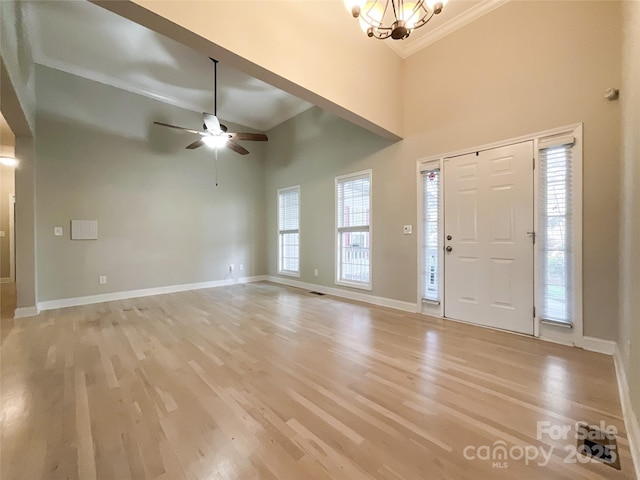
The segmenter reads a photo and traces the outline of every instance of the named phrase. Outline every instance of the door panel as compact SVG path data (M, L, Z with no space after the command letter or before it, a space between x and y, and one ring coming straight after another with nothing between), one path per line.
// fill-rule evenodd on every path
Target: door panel
M444 312L446 317L533 335L533 242L528 232L533 231L533 142L523 143L447 159L444 163L444 224L445 246L452 249L444 254Z

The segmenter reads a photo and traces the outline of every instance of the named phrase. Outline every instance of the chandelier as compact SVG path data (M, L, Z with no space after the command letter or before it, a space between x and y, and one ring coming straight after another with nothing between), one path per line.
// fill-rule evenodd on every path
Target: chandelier
M374 37L378 39L385 39L390 37L397 40L406 39L412 31L425 25L435 15L441 12L447 0L415 0L411 1L397 0L344 0L346 8L354 17L359 19L361 27L369 37Z

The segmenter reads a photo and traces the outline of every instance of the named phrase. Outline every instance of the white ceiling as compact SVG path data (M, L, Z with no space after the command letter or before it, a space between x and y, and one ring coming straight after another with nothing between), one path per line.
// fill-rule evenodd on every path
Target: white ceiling
M41 64L153 98L197 112L213 112L213 75L212 62L201 54L181 44L86 1L25 1L27 27L36 63ZM253 128L262 131L266 131L311 107L309 103L223 64L218 64L218 116L224 120ZM503 4L508 0L450 0L441 14L437 15L425 26L413 32L409 38L403 41L389 39L384 42L400 56L405 58ZM353 28L359 28L358 22L354 19Z
M198 112L213 112L213 64L208 58L189 48L89 2L81 1L25 1L28 33L32 42L35 62L41 64L137 93ZM311 104L225 65L218 63L218 116L226 121L265 131L311 107Z

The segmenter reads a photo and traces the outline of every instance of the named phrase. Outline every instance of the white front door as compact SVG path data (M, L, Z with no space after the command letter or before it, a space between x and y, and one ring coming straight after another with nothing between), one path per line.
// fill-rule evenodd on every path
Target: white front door
M534 303L533 212L533 141L516 144L444 160L444 317L527 334L533 334L534 323L533 308Z

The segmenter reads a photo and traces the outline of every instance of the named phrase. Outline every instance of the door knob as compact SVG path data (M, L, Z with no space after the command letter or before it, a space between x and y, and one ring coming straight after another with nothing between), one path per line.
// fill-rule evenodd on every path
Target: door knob
M446 252L450 252L452 251L452 247L450 246L448 246L445 248Z

